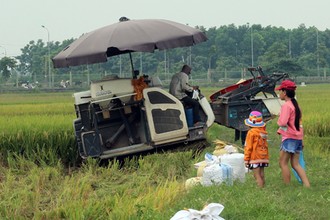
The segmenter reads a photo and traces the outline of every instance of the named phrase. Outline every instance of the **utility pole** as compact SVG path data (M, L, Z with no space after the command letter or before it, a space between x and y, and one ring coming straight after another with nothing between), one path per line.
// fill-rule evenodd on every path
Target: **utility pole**
M253 44L253 33L252 24L251 26L251 59L252 67L254 67L254 52L253 49L254 51Z
M167 79L167 57L166 50L164 50L164 66L165 80Z
M291 33L289 33L289 57L292 58L291 44Z
M49 88L51 88L53 83L52 84L53 80L52 75L51 76L50 60L50 34L48 28L43 25L41 27L45 29L46 29L47 33L47 39L48 55L48 68L49 84Z
M252 24L250 27L248 22L247 24L249 28L246 30L250 29L251 46L251 65L253 68L254 64L254 50L253 46L254 48L253 42L254 44L253 39L253 31Z
M317 45L317 73L318 77L320 77L319 66L319 40L318 33L318 29L316 29L317 39L316 38L317 42L316 41Z

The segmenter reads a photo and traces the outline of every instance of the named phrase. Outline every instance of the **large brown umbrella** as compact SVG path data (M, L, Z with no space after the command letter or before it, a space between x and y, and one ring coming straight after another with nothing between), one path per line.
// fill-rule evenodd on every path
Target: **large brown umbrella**
M159 19L130 20L124 17L117 23L106 26L85 34L65 48L52 59L55 68L74 66L104 62L106 62L108 57L126 53L137 52L153 52L158 49L159 50L190 46L207 40L206 35L201 31L190 26L167 20Z

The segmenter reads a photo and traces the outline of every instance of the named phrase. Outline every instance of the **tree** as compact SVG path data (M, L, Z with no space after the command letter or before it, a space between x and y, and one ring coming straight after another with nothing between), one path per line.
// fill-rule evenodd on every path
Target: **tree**
M44 43L43 44L42 40L38 40L37 42L33 41L30 41L28 45L26 45L22 50L21 48L22 54L16 58L20 61L20 63L19 70L20 68L22 75L37 76L42 77L47 75L48 50Z
M0 71L2 78L3 81L7 81L10 78L11 74L11 69L14 69L16 66L16 60L10 57L4 56L0 61Z
M276 62L270 64L267 69L268 72L280 72L291 73L289 74L293 76L300 75L304 75L303 69L301 65L299 65L299 63L294 60L290 58L286 58L288 59L282 59Z
M289 58L288 50L286 45L284 43L278 42L276 42L272 44L264 54L260 58L261 64L264 66L271 63L277 62L282 59L287 58Z
M303 71L302 66L298 64L298 62L294 59L290 58L287 47L284 43L280 42L275 42L270 47L264 55L260 57L261 65L269 72L283 72L295 74L300 73Z

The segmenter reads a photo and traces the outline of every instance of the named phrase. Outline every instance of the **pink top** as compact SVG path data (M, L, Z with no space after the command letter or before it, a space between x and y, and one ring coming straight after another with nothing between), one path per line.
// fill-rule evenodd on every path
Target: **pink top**
M277 123L280 127L277 131L278 134L282 135L282 141L286 139L290 139L303 140L303 128L301 124L299 130L300 131L296 130L294 123L295 119L295 108L292 102L290 100L288 101L287 101L282 105L280 115L278 119Z

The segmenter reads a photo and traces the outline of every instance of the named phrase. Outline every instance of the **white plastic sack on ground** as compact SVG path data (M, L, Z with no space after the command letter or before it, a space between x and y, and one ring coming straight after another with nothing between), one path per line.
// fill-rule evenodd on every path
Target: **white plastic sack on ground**
M222 169L221 168L219 165L219 158L216 156L209 153L206 153L205 156L205 160L207 164L204 168L202 173L202 177L201 184L204 186L210 186L214 184L216 184L217 185L222 183L223 181Z
M233 185L233 169L230 165L223 163L221 163L220 166L222 168L222 172L223 178L226 184L229 185Z
M203 178L200 177L194 177L187 179L185 183L185 187L186 189L190 189L195 186L199 185L201 183L201 179Z
M204 168L207 166L207 162L206 161L202 161L204 162L198 167L197 172L197 177L202 177Z
M226 151L223 147L222 149L217 149L213 151L213 155L220 156L221 156L228 153L227 150Z
M205 160L207 163L207 165L218 164L220 163L218 162L220 162L218 157L209 153L206 153L205 156Z
M209 166L213 164L219 164L219 158L216 156L209 153L206 153L205 156L205 160L197 163L195 164L194 165L194 166L197 170L197 177L202 177L204 168L207 166Z
M223 148L229 153L237 153L238 152L237 148L232 145L227 145Z
M194 164L194 166L197 170L200 166L205 166L203 165L207 163L206 162L205 160Z
M182 210L176 213L170 220L224 220L223 218L219 216L222 211L223 211L224 207L224 206L218 203L210 203L210 204L203 208L204 209L200 211L192 209L184 210Z
M232 145L226 145L222 148L219 148L214 150L213 153L213 155L220 156L224 155L225 154L238 153L238 151L237 147L235 147Z
M244 158L244 154L238 153L234 153L232 154L227 154L223 155L220 157L221 163L224 163L230 165L233 169L233 180L239 180L242 182L246 181L245 180L245 171Z
M211 164L213 165L209 165L204 168L202 177L201 184L204 186L210 186L214 184L217 185L221 184L224 180L222 172L222 168L218 165L220 164Z

